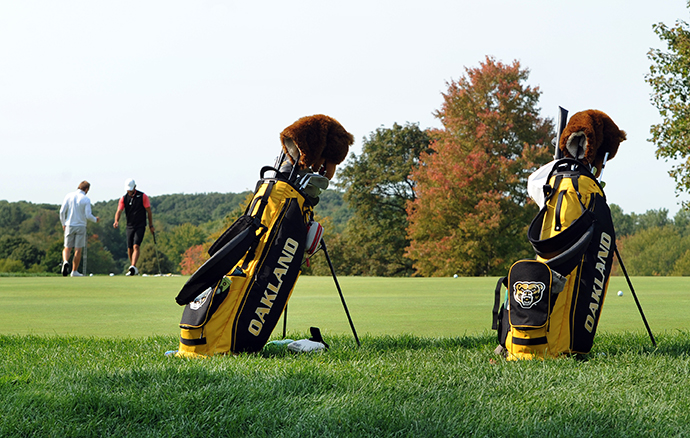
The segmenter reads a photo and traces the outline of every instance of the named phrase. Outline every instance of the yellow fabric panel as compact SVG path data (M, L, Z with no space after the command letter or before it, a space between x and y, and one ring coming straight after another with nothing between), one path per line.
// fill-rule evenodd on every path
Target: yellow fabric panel
M506 339L506 349L508 353L507 360L513 360L528 359L543 358L547 347L546 343L538 345L521 345L513 343L513 338L529 339L533 339L547 336L546 327L533 330L522 330L511 328Z
M559 187L555 188L556 191L549 201L546 205L547 209L542 226L542 230L540 238L542 240L555 236L570 226L570 224L580 216L582 212L580 201L570 178L563 178L560 183ZM581 200L585 207L588 207L594 193L603 194L595 181L589 178L580 178L578 181L579 189L579 193L583 194ZM561 225L561 230L555 230L556 218L557 200L560 192L564 190L568 191L563 198L562 206L559 217ZM554 175L549 182L553 187L556 178Z

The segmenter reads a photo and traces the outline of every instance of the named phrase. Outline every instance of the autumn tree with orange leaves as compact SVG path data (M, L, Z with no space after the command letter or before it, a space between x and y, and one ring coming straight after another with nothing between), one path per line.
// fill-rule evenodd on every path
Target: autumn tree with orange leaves
M508 66L489 57L476 68L467 68L464 77L449 83L441 109L434 114L444 127L429 131L432 152L421 154L420 163L411 176L416 183L416 199L408 204L410 246L406 255L413 259L418 276L446 276L455 274L466 276L505 275L511 264L519 258L535 257L526 236L527 227L538 209L528 198L526 184L529 174L552 159L553 121L539 117L538 101L541 93L538 88L525 85L530 71L521 68L517 60Z

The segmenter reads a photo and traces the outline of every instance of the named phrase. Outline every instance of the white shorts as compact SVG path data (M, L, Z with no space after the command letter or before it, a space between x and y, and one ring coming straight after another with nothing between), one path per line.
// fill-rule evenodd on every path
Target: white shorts
M64 237L64 246L68 248L81 248L85 247L86 241L86 226L67 226L65 230Z

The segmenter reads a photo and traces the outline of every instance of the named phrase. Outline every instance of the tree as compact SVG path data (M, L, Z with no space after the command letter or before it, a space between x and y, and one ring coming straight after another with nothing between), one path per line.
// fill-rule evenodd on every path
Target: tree
M88 275L89 273L100 274L107 274L113 272L117 272L117 266L111 253L105 248L98 235L94 234L89 234L87 242L86 253L86 260L82 259L82 265L80 268L83 274ZM85 264L87 269L83 270Z
M410 275L414 272L411 260L405 257L405 248L410 244L405 232L408 225L406 208L407 203L415 199L415 183L410 178L411 171L417 167L420 154L429 151L429 136L415 124L408 124L401 126L396 123L391 129L379 128L364 141L361 155L352 154L346 165L339 173L340 186L345 189L344 198L355 213L346 226L347 243L356 250L351 252L360 256L350 260L350 274L377 276Z
M24 265L21 261L12 259L0 258L0 272L5 273L24 272L26 269Z
M32 245L28 243L22 243L14 248L14 249L8 258L21 261L27 269L34 265L40 265L45 257L45 251L39 249Z
M154 274L166 274L178 271L177 270L174 265L163 252L157 251L152 241L142 243L141 252L138 266L140 273L149 275Z
M206 234L198 227L189 223L185 223L175 227L169 232L158 236L159 251L163 251L174 266L178 266L182 258L183 253L190 247L203 243L206 239Z
M681 209L675 214L673 221L674 225L681 235L684 236L690 235L690 210Z
M670 224L672 222L668 217L668 209L663 208L658 210L651 209L640 215L633 213L632 216L635 225L634 232L638 232L644 230L657 227L663 227Z
M690 249L688 249L682 256L678 258L674 264L671 274L675 276L690 276Z
M616 204L611 204L610 208L612 220L617 237L621 237L627 235L633 234L635 225L634 220L632 216L624 213L621 207Z
M0 228L17 229L24 220L28 218L28 216L22 209L20 203L9 203L6 201L0 201Z
M209 246L210 248L210 243L192 246L184 252L180 265L180 270L183 275L191 275L210 258L208 251Z
M678 20L672 28L660 22L653 26L654 32L667 44L668 52L653 48L648 53L648 58L653 62L646 80L652 87L651 100L660 113L662 119L661 123L652 126L650 131L652 135L651 141L657 146L656 154L657 158L686 160L673 166L669 173L675 180L677 193L684 191L690 192L690 29L687 22ZM689 202L684 202L685 207L690 207Z
M411 241L407 255L414 259L418 275L441 276L456 274L471 276L505 274L512 261L533 255L526 236L526 230L537 209L536 205L528 200L526 185L529 174L553 157L549 147L554 136L553 121L538 117L539 89L524 85L530 73L517 62L507 65L488 57L478 68L466 68L465 76L448 84L442 107L435 115L443 123L443 128L430 131L433 152L421 154L421 165L411 175L416 184L417 199L408 205L410 225L408 231Z
M654 227L641 230L633 235L624 237L618 242L619 249L629 274L635 276L660 276L671 275L677 270L677 275L681 275L686 261L682 259L690 247L690 236L682 237L678 231L671 224L661 227Z

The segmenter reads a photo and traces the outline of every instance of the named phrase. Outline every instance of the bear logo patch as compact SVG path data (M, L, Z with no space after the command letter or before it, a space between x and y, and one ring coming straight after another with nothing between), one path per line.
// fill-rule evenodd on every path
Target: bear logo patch
M516 282L513 287L514 287L513 295L516 302L524 309L530 309L540 302L543 297L546 287L544 283L540 282Z

